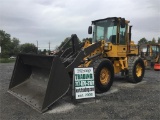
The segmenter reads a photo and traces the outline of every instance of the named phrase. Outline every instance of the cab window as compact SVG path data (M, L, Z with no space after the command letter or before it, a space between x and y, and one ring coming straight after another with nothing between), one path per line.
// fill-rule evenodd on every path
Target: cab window
M119 42L119 44L125 45L126 44L125 41L125 35L126 27L122 28L120 27Z

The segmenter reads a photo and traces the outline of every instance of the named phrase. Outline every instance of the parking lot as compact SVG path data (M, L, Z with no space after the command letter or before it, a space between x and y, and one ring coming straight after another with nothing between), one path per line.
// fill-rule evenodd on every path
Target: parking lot
M73 101L70 96L66 96L61 99L51 107L48 111L44 113L40 113L30 107L7 92L11 77L14 66L14 63L0 63L0 120L51 120L56 119L54 120L63 119L93 119L97 120L102 119L109 119L109 120L113 119L120 120L118 119L135 120L140 120L144 119L153 120L160 120L160 71L148 70L145 71L145 75L143 81L137 84L128 83L125 79L119 75L115 75L115 80L112 87L108 92L101 94L96 94L96 99L83 99L79 101Z

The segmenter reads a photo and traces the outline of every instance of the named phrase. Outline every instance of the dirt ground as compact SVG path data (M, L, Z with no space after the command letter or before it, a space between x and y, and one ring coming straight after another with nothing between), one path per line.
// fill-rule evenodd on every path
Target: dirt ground
M148 70L145 71L145 75L143 81L137 84L128 83L125 79L118 75L115 78L112 88L106 93L100 94L96 94L96 99L85 99L75 102L68 96L61 99L50 108L47 112L42 114L33 109L7 92L11 77L14 66L14 63L8 63L6 64L0 63L0 120L45 120L74 119L72 120L78 119L82 119L84 120L89 119L93 119L97 120L106 119L112 120L113 119L117 120L121 119L132 120L143 120L141 119L150 120L160 120L160 71Z

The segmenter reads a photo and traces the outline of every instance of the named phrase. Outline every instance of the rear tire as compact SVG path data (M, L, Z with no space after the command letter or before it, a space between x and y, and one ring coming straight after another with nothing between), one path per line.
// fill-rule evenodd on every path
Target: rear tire
M91 65L94 69L94 76L96 87L96 93L98 93L107 92L110 88L112 85L114 77L114 69L113 65L111 61L107 59L102 59L94 61L92 65Z
M140 57L134 56L133 57L129 57L128 64L128 81L133 83L137 83L141 81L142 81L142 80L144 76L145 70L145 66L143 61Z

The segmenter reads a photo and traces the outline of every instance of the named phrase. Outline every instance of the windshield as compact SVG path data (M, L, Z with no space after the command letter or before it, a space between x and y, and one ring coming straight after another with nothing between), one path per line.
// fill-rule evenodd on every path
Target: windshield
M93 42L96 42L102 40L106 40L108 42L116 43L116 39L117 27L117 23L113 20L115 19L106 19L108 20L98 21L94 23L93 38Z
M159 52L160 51L158 46L152 46L152 51L155 52Z
M158 52L159 53L160 51L160 47L155 45L152 45L147 47L147 52L149 53L153 52L154 53Z

